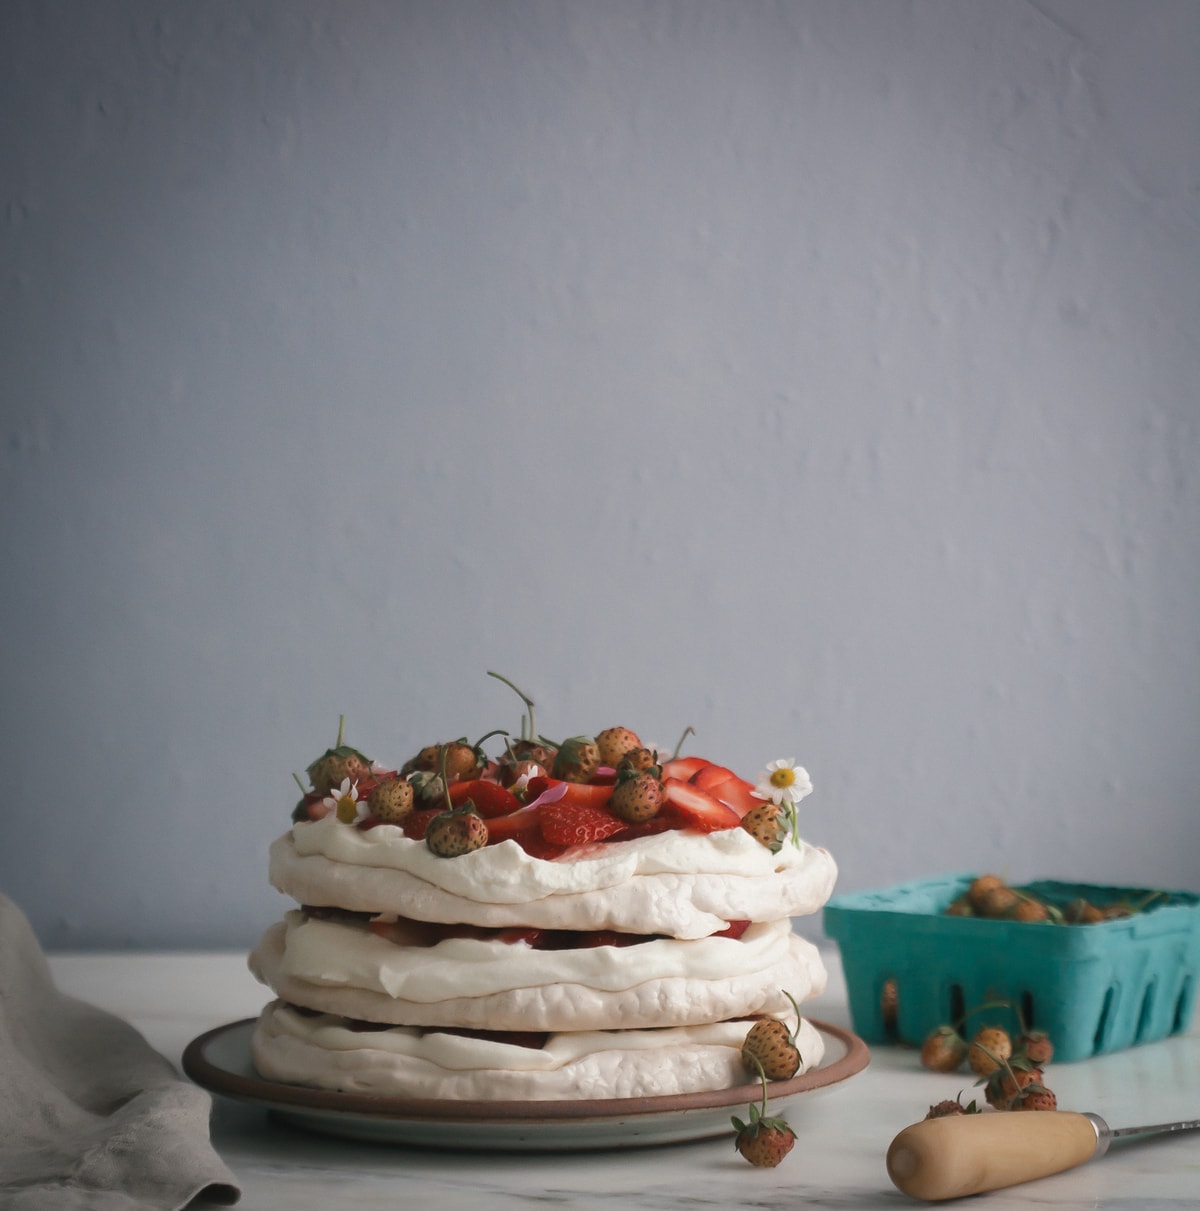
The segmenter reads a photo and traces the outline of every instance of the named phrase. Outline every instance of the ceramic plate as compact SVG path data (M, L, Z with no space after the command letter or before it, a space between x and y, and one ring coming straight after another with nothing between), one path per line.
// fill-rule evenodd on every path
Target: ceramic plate
M748 1103L760 1101L761 1086L752 1084L712 1092L628 1099L556 1101L463 1101L397 1098L317 1090L264 1079L255 1074L249 1043L255 1019L246 1019L211 1030L191 1041L183 1055L183 1069L192 1080L213 1092L267 1109L288 1122L312 1130L353 1139L436 1147L544 1151L656 1145L706 1138L731 1133L730 1115L737 1112L745 1120ZM833 1088L863 1070L870 1060L866 1043L847 1030L809 1019L824 1037L827 1051L821 1066L793 1079L769 1084L771 1115L800 1107L809 1096ZM798 1116L791 1114L792 1129L803 1130Z

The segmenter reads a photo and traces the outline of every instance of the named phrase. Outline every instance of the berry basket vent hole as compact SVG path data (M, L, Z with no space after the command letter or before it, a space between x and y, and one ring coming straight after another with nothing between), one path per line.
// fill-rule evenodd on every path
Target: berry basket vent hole
M890 1043L900 1042L899 1029L899 988L897 980L893 977L888 977L883 982L880 993L879 1006L882 1029L885 1040Z
M1175 1004L1171 1034L1181 1033L1188 1028L1192 1014L1193 1004L1193 989L1191 976L1186 976L1182 982L1179 995Z
M1152 980L1145 989L1140 1006L1135 1038L1135 1042L1143 1042L1148 1038L1152 1022L1156 989L1156 983Z
M1022 992L1020 1000L1021 1019L1025 1030L1035 1030L1037 1023L1033 994L1029 990Z
M965 998L963 989L960 984L950 984L948 991L948 1012L946 1021L953 1024L959 1029L965 1014Z
M1111 1013L1116 994L1115 988L1110 986L1105 993L1093 1038L1093 1051L1098 1053L1104 1049L1110 1021Z

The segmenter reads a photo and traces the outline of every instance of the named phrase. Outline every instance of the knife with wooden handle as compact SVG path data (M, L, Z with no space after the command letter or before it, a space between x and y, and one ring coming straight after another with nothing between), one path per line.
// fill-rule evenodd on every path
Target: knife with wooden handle
M887 1154L887 1169L893 1183L905 1194L928 1201L950 1199L1007 1187L1063 1171L1105 1154L1113 1139L1200 1129L1200 1119L1148 1126L1111 1129L1098 1114L1055 1111L986 1113L959 1115L924 1120L906 1128L894 1138Z

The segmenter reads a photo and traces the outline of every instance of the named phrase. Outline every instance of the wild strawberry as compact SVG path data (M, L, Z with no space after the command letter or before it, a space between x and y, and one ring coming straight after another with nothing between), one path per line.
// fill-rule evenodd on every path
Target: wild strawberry
M401 823L412 812L414 801L414 794L412 785L404 778L398 776L380 782L372 789L367 798L367 805L372 815L382 822L396 824Z
M930 1107L925 1117L927 1119L980 1113L979 1107L974 1100L967 1106L962 1106L960 1093L959 1098L944 1100Z
M1064 910L1064 921L1069 924L1096 924L1105 921L1104 912L1098 907L1085 899L1079 898L1069 903Z
M1053 1111L1057 1109L1057 1102L1056 1095L1050 1090L1044 1087L1028 1086L1014 1108L1023 1111Z
M757 1167L774 1167L780 1164L792 1149L795 1142L795 1134L784 1119L766 1117L767 1103L766 1076L761 1075L763 1093L761 1107L752 1103L749 1107L749 1122L745 1123L734 1115L731 1121L736 1131L735 1148L748 1162Z
M977 914L983 915L984 899L991 892L1006 886L1003 879L999 876L994 874L984 874L973 879L967 890L966 894L969 904Z
M1040 1083L1043 1074L1041 1069L1013 1059L992 1071L986 1078L984 1091L985 1099L994 1108L1004 1110L1014 1108L1026 1087Z
M600 764L600 753L595 741L591 737L581 735L568 738L558 748L552 767L552 776L565 781L580 783L587 783L596 772Z
M885 1032L890 1033L896 1031L898 1023L899 1003L899 997L897 981L893 978L888 978L882 985L880 997L880 1011L881 1021Z
M967 1053L967 1043L952 1026L942 1025L931 1031L922 1044L920 1059L922 1066L933 1071L942 1072L952 1072L959 1068Z
M1012 1054L1012 1041L1007 1032L1000 1027L983 1027L973 1037L967 1052L968 1063L977 1075L986 1077L1003 1064Z
M739 1127L736 1146L741 1155L751 1164L757 1167L777 1167L791 1151L795 1142L795 1134L785 1120L759 1117L747 1125L740 1125L735 1116L734 1124ZM751 1107L752 1116L757 1108Z
M343 743L344 716L340 716L336 745L324 752L322 756L309 765L306 771L314 791L324 795L347 779L353 783L365 778L370 772L371 761L357 750Z
M661 767L658 762L657 753L650 749L643 747L636 747L623 754L616 766L618 776L624 773L654 772L661 777Z
M1048 921L1050 916L1049 910L1045 904L1038 900L1025 894L1017 893L1018 897L1016 902L1005 914L1008 920L1025 923L1038 923Z
M755 1073L761 1070L768 1080L786 1080L796 1075L802 1063L802 1058L794 1036L783 1021L773 1018L761 1018L750 1028L742 1047L742 1062L747 1071Z
M427 824L424 840L429 849L439 857L456 857L481 848L488 843L488 826L468 802L463 805L438 814Z
M627 824L606 810L581 803L571 802L565 799L543 804L537 811L541 834L544 840L553 845L564 846L579 846L601 841L625 829Z
M478 777L484 763L480 751L468 743L464 737L454 741L426 746L403 766L401 772L407 774L417 770L439 774L444 773L448 782Z
M446 785L440 774L425 770L416 770L407 776L407 780L413 788L416 799L420 805L428 806L437 801L444 801L446 796Z
M1039 1030L1030 1030L1022 1034L1018 1040L1015 1049L1017 1054L1023 1054L1034 1066L1041 1066L1050 1063L1053 1058L1054 1050L1053 1044L1048 1034Z
M542 766L548 775L554 763L557 750L554 746L546 743L529 740L518 740L509 747L508 751L516 761L525 760L533 761Z
M612 727L603 730L596 735L595 742L599 757L599 764L615 769L626 754L632 750L641 748L641 742L636 733L625 727Z
M613 789L608 805L610 812L622 820L632 823L641 823L656 816L664 800L664 787L653 772L645 772L621 777Z
M768 801L759 801L755 807L751 808L741 820L741 827L773 853L780 852L788 835L789 827L788 815L784 806Z
M552 747L525 740L507 743L505 751L500 757L497 768L497 776L503 785L511 787L523 775L534 776L538 774L548 776L553 766L555 751Z
M979 897L976 910L978 915L990 919L1002 919L1014 911L1022 900L1020 896L1012 887L1000 886L986 891Z
M501 783L512 790L519 798L528 799L527 788L530 781L536 777L545 777L548 772L546 768L531 760L523 760L510 764L505 764L502 759L499 769Z

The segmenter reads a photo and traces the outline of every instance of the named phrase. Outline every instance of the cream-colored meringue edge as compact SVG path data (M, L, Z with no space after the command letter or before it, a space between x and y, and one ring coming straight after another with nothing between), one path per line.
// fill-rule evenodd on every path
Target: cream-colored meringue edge
M527 944L451 938L431 947L401 946L359 925L311 919L294 912L268 929L248 960L252 973L285 1001L339 1016L389 1024L443 1026L510 1031L570 1031L693 1025L788 1009L787 992L799 1003L824 991L827 974L816 947L792 932L789 919L752 925L741 938L661 939L626 947L607 946L569 950L536 950Z
M677 938L700 938L722 931L731 920L772 920L815 913L831 895L838 870L829 852L801 841L774 854L740 828L704 834L681 829L618 843L596 845L551 861L532 857L511 840L451 859L436 857L423 842L405 837L399 827L383 824L365 832L328 816L320 821L298 824L271 845L269 875L271 884L300 903L376 913L394 913L420 920L495 926L515 925L576 930L614 929L628 932L668 934Z
M467 1100L560 1100L644 1097L724 1089L749 1081L739 1056L749 1025L744 1021L720 1022L712 1025L643 1030L591 1031L552 1034L542 1049L401 1027L369 1032L351 1031L339 1017L302 1015L277 1001L267 1005L252 1034L252 1054L256 1070L269 1079L322 1089L395 1097ZM824 1039L809 1022L791 1016L785 1018L794 1029L805 1072L819 1065L824 1055Z

